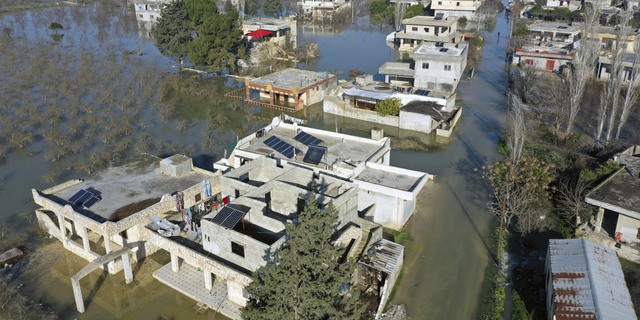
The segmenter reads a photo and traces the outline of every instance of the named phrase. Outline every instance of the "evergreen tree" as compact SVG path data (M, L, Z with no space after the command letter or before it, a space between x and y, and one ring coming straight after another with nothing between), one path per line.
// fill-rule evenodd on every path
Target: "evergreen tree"
M263 13L268 16L275 16L280 14L281 8L281 1L279 0L264 0L263 7Z
M231 1L232 0L227 0L224 7L225 13L229 14L229 13L233 11L237 11L235 7Z
M162 10L161 15L151 33L155 40L155 45L161 54L168 57L172 57L178 60L183 64L183 60L188 56L189 48L189 44L193 39L189 24L188 13L183 0L175 0L170 3Z
M245 4L244 13L247 15L257 15L259 10L259 5L257 0L245 0Z
M234 10L226 14L219 14L216 3L212 0L186 0L186 5L190 20L196 36L189 46L189 57L191 62L195 65L207 70L217 72L228 68L234 65L235 61L235 51L242 36L242 32L240 25L238 12Z
M299 215L297 223L287 225L286 230L288 243L276 251L272 262L254 272L253 281L247 288L251 296L246 307L242 308L242 319L250 320L284 319L288 320L309 319L325 319L360 320L366 307L359 301L359 292L355 292L348 298L341 299L339 286L344 283L350 283L350 276L354 268L352 263L339 264L338 260L344 251L344 247L336 247L331 244L331 238L339 215L331 202L327 207L326 212L319 209L314 195L311 195L303 212Z

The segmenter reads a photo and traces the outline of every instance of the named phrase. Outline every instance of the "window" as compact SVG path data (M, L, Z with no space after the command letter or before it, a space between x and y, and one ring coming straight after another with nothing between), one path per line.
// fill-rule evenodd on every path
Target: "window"
M525 59L526 64L532 66L534 65L534 60L532 59Z
M201 193L199 193L195 195L195 201L196 203L200 201L201 201Z
M440 1L439 0L438 5L442 5L442 1Z
M141 14L139 14L139 18L143 18L143 15Z
M236 199L240 197L240 191L237 189L235 189L235 197Z
M231 248L233 253L244 258L245 256L244 250L244 246L234 242L231 242Z
M424 28L424 31L427 33L429 33L429 28Z
M150 15L150 19L154 19L154 16L152 15Z
M429 69L429 63L422 63L422 69Z
M447 71L451 71L451 65L444 65L444 70Z
M460 2L457 2L456 5L459 6L460 6Z
M306 203L305 199L299 198L297 200L297 213L299 214L303 212L305 208Z
M412 27L412 31L418 31L418 27Z

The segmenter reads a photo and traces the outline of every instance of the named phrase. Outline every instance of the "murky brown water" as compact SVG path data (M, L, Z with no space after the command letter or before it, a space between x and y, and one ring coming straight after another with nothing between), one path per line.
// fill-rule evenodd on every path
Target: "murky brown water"
M401 289L397 292L394 302L405 303L412 319L471 319L475 317L484 268L488 261L487 240L491 218L484 206L487 192L472 169L495 160L498 133L503 124L505 82L503 41L498 43L494 33L508 34L504 18L500 14L495 30L487 35L482 60L473 80L462 82L459 89L459 105L464 107L462 121L452 139L439 149L424 152L393 150L392 165L438 174L438 179L419 200L419 208L405 228L413 237L407 246L406 269ZM125 286L121 275L105 276L98 271L83 280L82 286L94 298L87 305L87 313L80 315L76 312L69 278L87 263L62 249L60 259L40 267L37 273L25 273L17 280L26 283L26 292L35 299L44 299L59 311L64 319L209 319L212 314L196 315L192 309L194 302L151 278L136 279L135 286ZM318 42L321 56L310 64L299 64L300 68L323 71L328 70L348 73L348 69L358 69L375 75L375 80L383 80L376 70L385 62L397 59L399 54L385 44L385 35L392 30L385 26L370 26L366 17L353 24L298 32L301 43ZM180 101L177 119L165 125L156 121L154 136L197 146L195 161L197 165L209 166L211 159L222 155L222 146L263 125L281 112L251 107L252 118L245 117L245 110L232 110L226 105L218 106L230 120L219 132L216 151L202 150L201 133L205 128L204 118L211 105L188 97ZM40 178L48 172L57 172L61 181L84 176L82 172L68 168L72 160L46 163L42 154L18 153L10 154L0 165L0 201L8 205L0 209L0 221L10 221L16 234L28 226L18 214L37 208L33 203L17 204L21 200L31 198L30 188L44 189L49 186ZM314 106L296 113L297 117L311 120L311 126L367 137L373 125L324 114L321 106ZM159 56L152 43L138 38L137 29L124 30L119 45L125 48L138 48L145 53L145 58L169 70L173 61ZM29 37L47 37L45 26L36 23L30 24L31 19L48 15L44 13L20 13L26 21L22 28L13 15L0 16L0 23L16 25L16 33ZM79 43L83 34L98 33L92 20L80 20L63 40L70 46ZM386 128L386 134L392 136L415 135L429 144L442 143L432 135L423 135ZM167 257L158 254L136 268L148 268L168 262ZM175 125L179 119L196 119L195 125L184 132L176 132ZM216 78L208 81L216 81L222 87L237 86L232 79ZM67 23L73 24L78 9L67 9ZM85 41L93 41L88 35Z

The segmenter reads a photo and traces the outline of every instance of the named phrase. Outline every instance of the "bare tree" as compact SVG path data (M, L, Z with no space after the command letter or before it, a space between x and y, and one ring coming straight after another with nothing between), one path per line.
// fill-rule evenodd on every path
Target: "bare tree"
M622 128L627 121L632 109L635 105L638 99L640 92L637 87L640 85L639 63L640 57L640 42L636 42L634 49L634 59L631 71L630 79L626 93L620 117L616 134L616 139L620 139L619 138Z
M584 202L584 197L589 187L589 183L581 179L580 177L574 178L569 177L561 181L558 189L561 214L575 228L579 226L583 220L588 218L591 215L592 211L590 206Z
M406 9L407 5L402 1L397 1L395 7L394 21L395 31L399 31L402 26L402 20L406 13Z
M529 100L529 95L531 92L538 84L542 74L536 70L535 66L525 64L513 73L514 77L514 84L518 94L524 103L528 103L530 99Z
M511 98L512 105L511 106L511 112L509 115L511 134L508 139L510 154L510 158L513 164L516 166L521 158L526 137L526 125L522 108L519 98L514 94Z
M629 21L631 14L624 14L621 22L616 31L616 44L613 49L612 58L612 72L609 79L608 90L605 95L612 98L604 102L606 103L610 103L609 112L609 121L606 138L606 144L610 144L613 133L619 106L620 94L620 90L624 79L624 69L623 64L626 53L626 47L628 43L628 35L630 30Z
M589 7L587 7L584 17L584 21L581 26L581 30L584 37L581 41L579 48L574 59L574 65L567 79L569 87L569 114L567 122L567 133L572 132L575 121L580 109L582 97L584 93L584 89L587 82L593 75L593 70L599 54L599 41L595 39L589 39L589 35L593 34L594 29L599 23L599 12Z

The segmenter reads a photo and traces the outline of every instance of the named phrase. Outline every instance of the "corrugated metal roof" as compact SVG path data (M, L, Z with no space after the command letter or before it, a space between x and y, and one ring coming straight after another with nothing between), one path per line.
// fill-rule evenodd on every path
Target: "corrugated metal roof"
M583 239L563 239L561 240L550 240L549 247L550 267L552 272L555 308L556 320L575 319L622 320L637 320L630 296L616 251Z
M360 263L389 274L391 274L396 267L403 256L404 246L395 243L384 239L383 239L371 245L365 252L365 254L360 260ZM369 257L369 259L364 258L365 255Z

